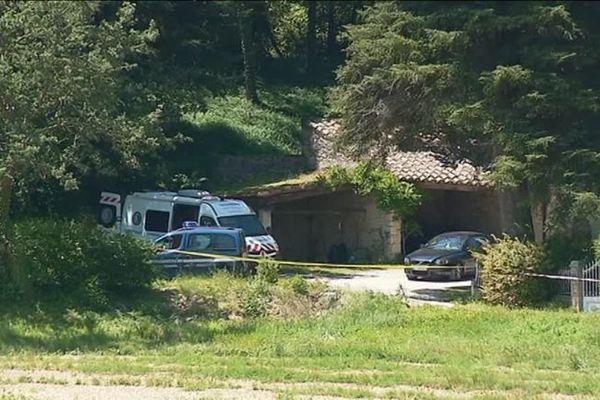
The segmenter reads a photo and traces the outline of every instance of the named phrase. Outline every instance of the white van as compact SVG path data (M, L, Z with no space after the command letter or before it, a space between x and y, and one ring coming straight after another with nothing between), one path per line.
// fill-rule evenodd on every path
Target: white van
M263 226L254 211L243 201L231 199L222 199L204 191L194 190L181 190L177 192L137 192L126 196L123 205L119 194L102 191L100 201L101 208L99 218L101 225L108 228L115 228L120 232L134 234L154 240L168 232L181 228L184 221L196 221L201 226L219 226L240 228L244 230L248 255L257 257L261 256L274 257L278 252L278 245L274 239Z

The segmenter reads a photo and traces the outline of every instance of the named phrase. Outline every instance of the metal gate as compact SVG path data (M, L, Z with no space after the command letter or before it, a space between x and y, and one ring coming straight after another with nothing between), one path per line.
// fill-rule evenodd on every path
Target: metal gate
M582 287L583 295L583 307L584 311L591 311L600 312L600 284L598 281L600 277L600 264L597 259L584 265L582 275L584 279Z

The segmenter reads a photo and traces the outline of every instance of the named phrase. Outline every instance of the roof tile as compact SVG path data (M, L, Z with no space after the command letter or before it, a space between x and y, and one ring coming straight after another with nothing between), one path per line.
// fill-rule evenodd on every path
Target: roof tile
M491 186L490 182L484 178L482 168L474 165L470 160L450 161L447 157L432 151L405 151L397 150L390 153L386 159L387 167L400 179L417 183L443 183L453 185L480 186ZM356 164L355 160L341 152L334 144L336 136L341 126L339 120L323 119L311 123L312 131L311 143L314 153L317 170L339 165L349 167Z

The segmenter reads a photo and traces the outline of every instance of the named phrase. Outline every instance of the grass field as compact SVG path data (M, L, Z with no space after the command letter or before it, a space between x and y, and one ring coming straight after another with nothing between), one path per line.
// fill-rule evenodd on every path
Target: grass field
M186 390L203 390L207 388L246 389L283 399L317 395L344 398L364 397L422 399L445 398L509 399L534 398L594 398L600 394L600 317L593 315L576 314L565 310L510 310L478 304L458 305L450 309L429 307L408 308L401 298L372 294L354 294L344 298L341 305L317 315L288 318L227 319L223 318L177 318L158 297L141 307L130 306L103 313L55 309L6 307L0 325L0 383L33 382L68 384L142 385L156 387L180 387ZM207 276L161 283L172 291L193 291L195 287L211 286L213 291L227 286L244 285L240 280L222 280L216 285Z

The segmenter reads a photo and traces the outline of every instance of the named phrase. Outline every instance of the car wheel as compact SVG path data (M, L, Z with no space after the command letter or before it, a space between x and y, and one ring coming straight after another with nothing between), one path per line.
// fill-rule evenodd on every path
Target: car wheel
M406 273L406 276L407 280L413 281L417 279L416 276L410 273Z

